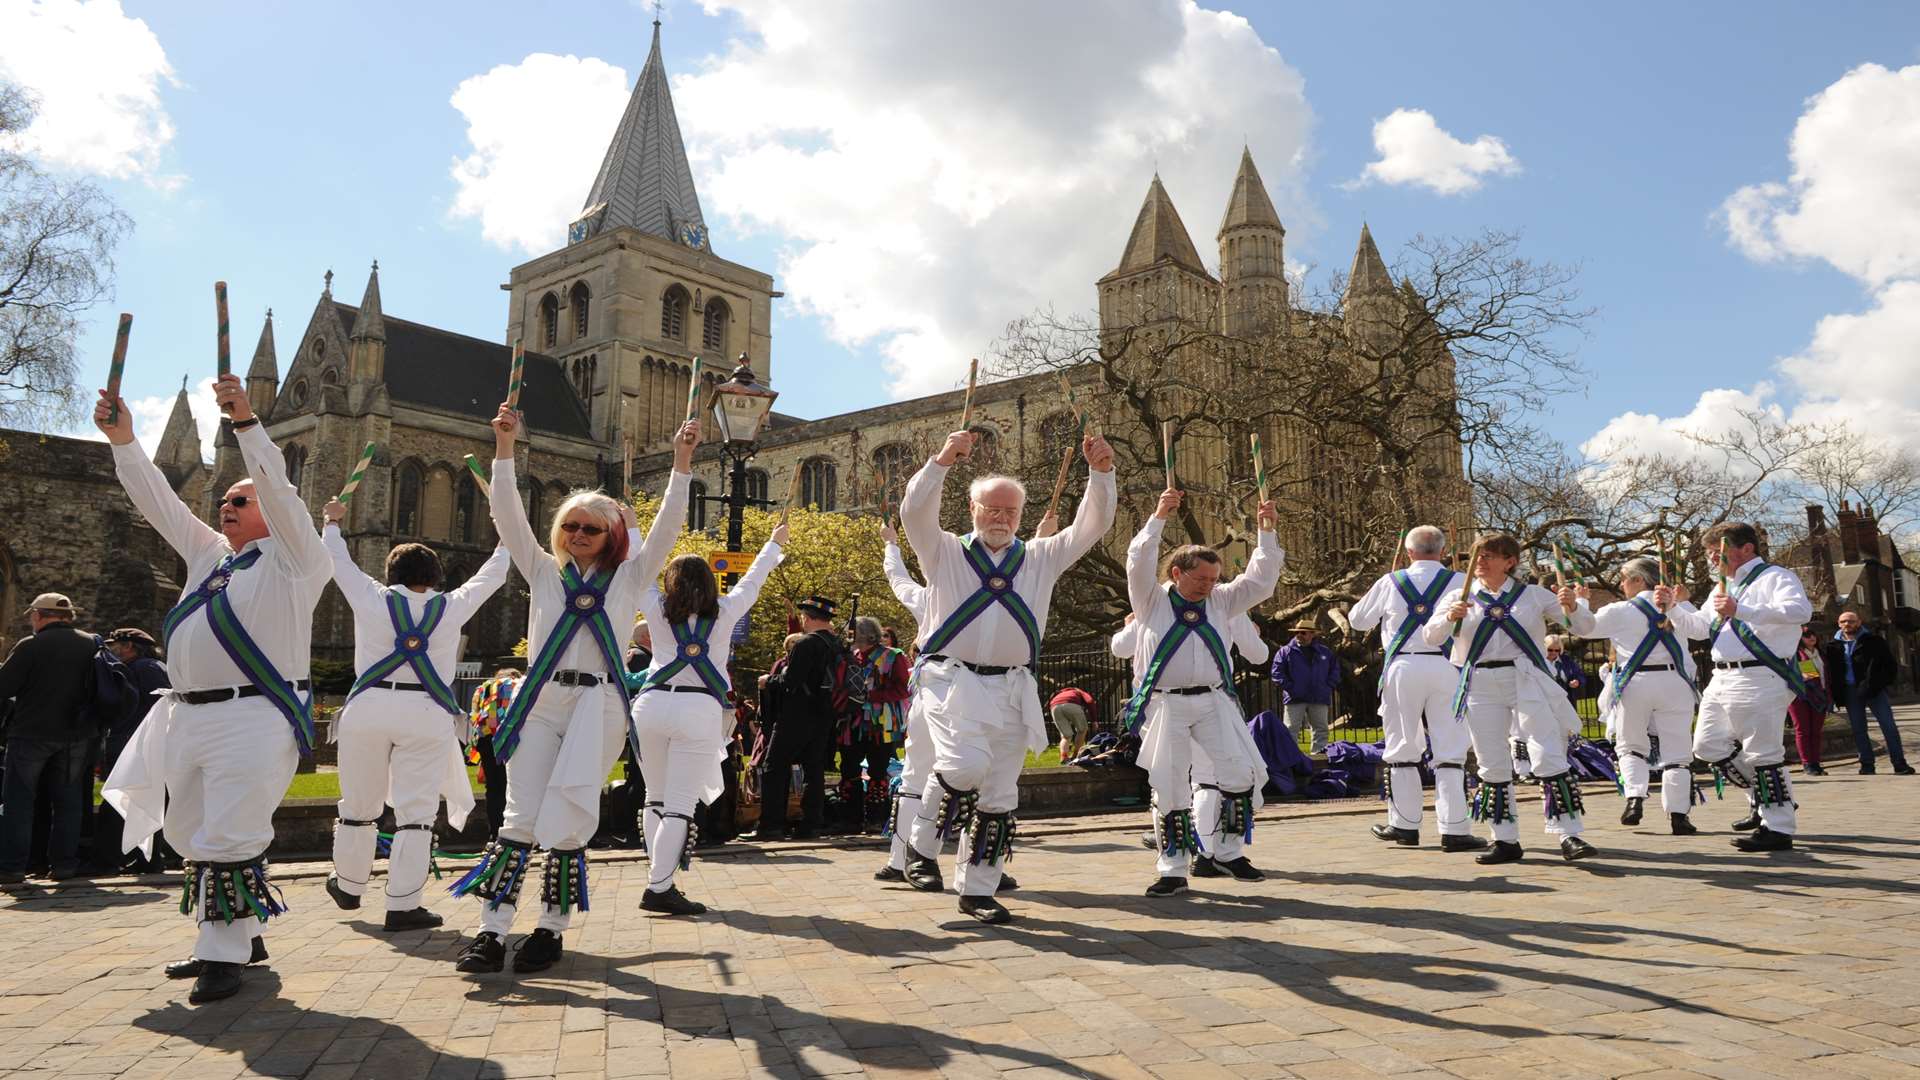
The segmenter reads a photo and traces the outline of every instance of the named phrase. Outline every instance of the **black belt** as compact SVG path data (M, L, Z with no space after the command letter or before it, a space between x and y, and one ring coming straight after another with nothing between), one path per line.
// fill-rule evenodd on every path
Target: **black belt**
M1644 664L1637 670L1642 672L1649 671L1669 671L1674 670L1674 666L1670 664Z
M263 692L255 686L195 691L175 691L172 696L180 702L193 705L216 703L245 698L263 696ZM300 679L291 684L294 690L304 691L310 688L310 680Z
M602 677L590 673L571 670L556 671L552 678L553 682L576 687L594 687L604 681Z
M664 690L676 693L684 693L705 694L719 698L718 694L703 686L662 685L653 687L654 690Z
M1494 661L1482 661L1475 664L1476 668L1481 670L1512 667L1516 664L1514 660L1496 660Z
M1404 650L1397 656L1445 656L1446 654L1440 651L1424 651Z
M1157 688L1152 692L1181 696L1193 696L1211 693L1219 687L1211 685L1171 688Z
M1732 670L1767 666L1765 662L1757 659L1726 662L1722 661L1714 661L1714 669L1719 670Z
M1000 666L996 665L982 665L964 661L957 661L964 667L982 676L998 676L1003 675L1013 670L1024 670L1025 665ZM947 661L953 659L945 654L935 654L924 658L933 661Z
M411 691L426 692L427 688L423 685L418 683L403 683L388 681L377 681L369 685L374 688L404 691Z

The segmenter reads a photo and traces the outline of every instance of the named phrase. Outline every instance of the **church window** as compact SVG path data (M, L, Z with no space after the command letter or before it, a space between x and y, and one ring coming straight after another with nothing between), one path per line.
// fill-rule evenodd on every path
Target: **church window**
M442 466L430 470L426 477L422 505L422 535L435 540L450 540L453 534L453 476L450 468Z
M544 517L544 503L543 490L540 484L536 482L529 485L526 502L527 518L537 535L545 528Z
M704 531L708 526L707 486L703 481L695 480L689 484L689 499L687 515L687 528L691 531Z
M747 470L746 477L746 488L747 498L751 501L766 502L770 484L769 475L765 470L756 468Z
M290 389L288 397L292 406L296 409L302 408L306 405L309 395L309 385L305 377L295 381Z
M557 298L551 291L541 300L541 330L543 347L550 349L555 347L557 343L559 312L559 303Z
M684 288L676 284L668 289L662 298L661 319L661 337L666 340L680 342L685 341L687 316L690 304L690 297Z
M321 372L321 383L323 387L336 385L338 381L338 370L334 367L326 367Z
M801 502L803 506L826 511L837 510L837 468L832 459L821 457L808 460L801 467Z
M455 504L453 538L457 541L470 544L478 542L482 534L481 518L478 505L477 485L469 476L457 471L453 480L455 487Z
M576 339L584 339L588 334L589 316L590 292L585 283L581 282L574 285L570 293L570 303L573 319L573 334Z
M577 394L583 402L590 401L597 374L597 354L575 359L571 367L572 382Z
M704 309L702 347L707 350L724 353L726 346L727 331L730 320L730 309L722 299L716 297L709 300Z
M873 460L876 473L875 482L877 492L879 484L885 483L889 496L886 502L897 509L907 482L916 470L919 457L907 443L895 442L882 445L873 452Z
M297 445L289 445L282 451L289 483L298 490L302 482L307 455L306 447Z
M422 467L417 462L407 461L398 468L395 486L394 530L396 535L407 536L419 536L420 509L424 479Z
M324 340L318 339L313 341L311 354L315 363L319 364L323 362L325 358L326 349Z

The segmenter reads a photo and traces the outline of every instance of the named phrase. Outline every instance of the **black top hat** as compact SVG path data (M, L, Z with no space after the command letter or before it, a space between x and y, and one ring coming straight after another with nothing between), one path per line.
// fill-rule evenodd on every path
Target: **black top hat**
M836 608L835 601L820 595L813 595L799 602L795 605L799 610L812 614L819 619L828 620L833 618Z

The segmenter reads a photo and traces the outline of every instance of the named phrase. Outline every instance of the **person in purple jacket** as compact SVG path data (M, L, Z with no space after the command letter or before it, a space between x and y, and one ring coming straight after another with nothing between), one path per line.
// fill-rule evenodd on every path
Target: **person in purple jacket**
M1310 753L1324 753L1328 740L1330 706L1334 687L1339 677L1339 663L1332 649L1317 640L1317 628L1303 623L1290 628L1293 638L1275 654L1271 666L1271 678L1282 690L1285 723L1297 740L1303 724L1310 724L1312 729Z

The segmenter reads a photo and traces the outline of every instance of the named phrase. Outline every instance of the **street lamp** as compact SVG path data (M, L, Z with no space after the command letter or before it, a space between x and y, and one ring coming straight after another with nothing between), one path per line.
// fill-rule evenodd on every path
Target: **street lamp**
M722 496L704 496L709 501L721 503L728 508L727 544L729 552L739 552L743 543L744 509L749 505L769 506L769 500L750 498L747 488L747 463L755 451L755 442L771 412L777 392L759 382L749 363L747 355L743 352L738 359L738 365L730 377L715 384L712 411L722 442L722 452L730 463L728 475L729 490ZM738 572L729 572L725 577L725 587L731 588L738 578Z

